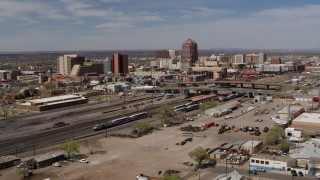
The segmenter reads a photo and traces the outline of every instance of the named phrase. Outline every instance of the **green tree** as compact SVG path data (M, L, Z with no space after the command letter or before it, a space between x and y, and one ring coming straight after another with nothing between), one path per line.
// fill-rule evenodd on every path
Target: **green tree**
M280 150L284 153L288 153L290 149L290 145L288 141L284 140L281 140L280 145Z
M209 101L207 102L206 102L200 105L199 108L199 112L203 112L208 109L215 107L217 104L217 102L215 101Z
M173 113L174 115L173 109L174 108L168 105L163 105L158 108L159 115L160 113L161 123L163 124L170 123L172 121Z
M310 131L303 131L302 136L302 137L304 141L308 141L310 139L310 135L311 135Z
M91 155L92 154L93 154L96 148L97 149L102 148L102 145L100 141L98 140L100 139L95 139L95 138L93 139L86 139L81 142L81 146L82 145L88 149Z
M266 135L266 143L270 145L277 144L280 142L278 141L282 139L283 129L283 128L279 126L274 126Z
M193 159L198 163L199 166L203 160L211 158L210 157L210 156L206 151L205 149L201 147L198 147L193 150L194 151L189 152L189 156Z
M79 153L80 144L73 140L71 140L65 143L60 145L59 148L63 151L65 151L68 155L69 158L70 156L70 155L75 153Z
M139 134L145 134L150 132L153 128L150 124L149 122L145 121L141 122L137 122L136 125L137 130Z
M181 179L178 174L164 174L162 180L180 180Z

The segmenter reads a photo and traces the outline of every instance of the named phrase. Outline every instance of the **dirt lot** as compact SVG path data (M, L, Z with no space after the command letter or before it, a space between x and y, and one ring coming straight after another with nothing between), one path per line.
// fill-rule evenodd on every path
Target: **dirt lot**
M46 178L57 179L79 180L84 179L92 179L96 180L103 179L135 179L136 175L142 173L151 176L158 177L159 170L163 172L167 169L173 169L181 171L181 175L185 176L191 171L193 167L184 166L178 162L187 161L195 162L187 155L190 151L199 146L206 148L211 148L225 142L232 142L241 139L247 140L251 139L255 140L264 139L265 133L258 137L249 135L249 132L235 132L218 134L218 127L213 127L205 131L198 133L206 135L206 138L200 137L193 137L193 141L185 144L184 146L176 145L175 144L182 141L187 138L182 136L182 131L176 129L181 126L176 126L165 128L140 138L134 139L110 137L101 139L104 147L97 153L90 156L86 149L81 149L81 153L88 155L87 159L91 162L86 164L62 162L62 168L53 167L49 167L34 171L36 174L33 179L42 179ZM268 104L264 103L252 104L248 102L241 104L244 106L231 114L232 116L243 114L236 118L224 120L224 117L216 118L209 117L204 115L194 121L184 123L182 126L190 124L199 126L207 122L212 121L221 124L226 123L239 127L242 125L259 126L261 130L266 126L272 128L273 122L270 116L275 114L283 106L284 107L292 101L286 100L277 100ZM0 179L17 179L19 178L14 171L14 168L0 171L1 174ZM247 111L249 107L254 106L261 109L268 109L270 114L262 114L254 117L254 110L249 112L243 113L243 111ZM254 122L256 118L263 119L263 122ZM130 132L132 129L123 130L123 132Z

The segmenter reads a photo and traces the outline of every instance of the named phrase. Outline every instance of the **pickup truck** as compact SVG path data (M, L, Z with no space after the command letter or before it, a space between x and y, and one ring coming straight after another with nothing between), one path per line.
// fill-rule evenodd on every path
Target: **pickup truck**
M54 124L54 128L62 127L67 125L71 125L68 123L66 123L62 121L58 122Z

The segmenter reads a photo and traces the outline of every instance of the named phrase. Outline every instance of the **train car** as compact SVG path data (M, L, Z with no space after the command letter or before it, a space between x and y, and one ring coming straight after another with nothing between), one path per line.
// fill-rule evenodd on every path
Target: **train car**
M149 116L147 112L143 112L135 114L134 114L130 116L129 115L129 120L130 122L133 121L146 118Z
M180 107L182 108L174 109L174 113L182 112L186 112L187 107Z
M193 104L195 105L191 105L186 108L186 112L187 112L199 109L199 104Z
M174 107L174 110L186 107L186 105L184 104L180 105L178 105Z
M130 122L130 118L128 117L123 117L121 118L115 119L111 121L111 126L114 127L120 125L125 124L129 122Z
M94 131L98 131L106 129L112 127L113 125L111 121L108 122L99 124L94 126L93 129Z

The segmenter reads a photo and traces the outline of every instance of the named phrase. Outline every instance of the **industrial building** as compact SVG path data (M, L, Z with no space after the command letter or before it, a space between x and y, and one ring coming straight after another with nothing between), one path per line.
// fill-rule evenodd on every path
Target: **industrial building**
M295 165L295 159L291 158L287 156L282 156L264 155L260 155L256 156L252 156L249 161L250 163L249 165L251 169L262 168L267 170L271 170L288 171L288 169L294 167Z
M55 153L44 155L40 155L42 156L37 157L34 159L36 168L38 169L52 165L54 163L65 159L65 155L61 152L53 152Z
M19 109L25 110L36 111L43 111L61 108L64 107L73 106L81 104L84 104L88 102L88 100L84 97L77 95L60 95L62 96L57 96L39 99L27 100L23 100L19 102L18 102L16 107Z
M243 150L244 151L249 153L247 154L252 154L257 153L260 149L262 147L263 143L262 141L258 141L250 140L245 143L241 145L241 146Z
M21 161L20 159L15 156L11 155L6 155L8 156L1 156L0 159L0 170L3 169L11 167L18 165Z
M236 102L228 102L230 103L226 103L216 107L206 110L205 113L206 115L216 117L220 117L228 114L232 112L233 110L238 108L241 104L242 103Z
M297 128L301 128L305 130L312 131L318 131L320 128L320 113L302 113L302 114L293 120L292 123L291 127Z

